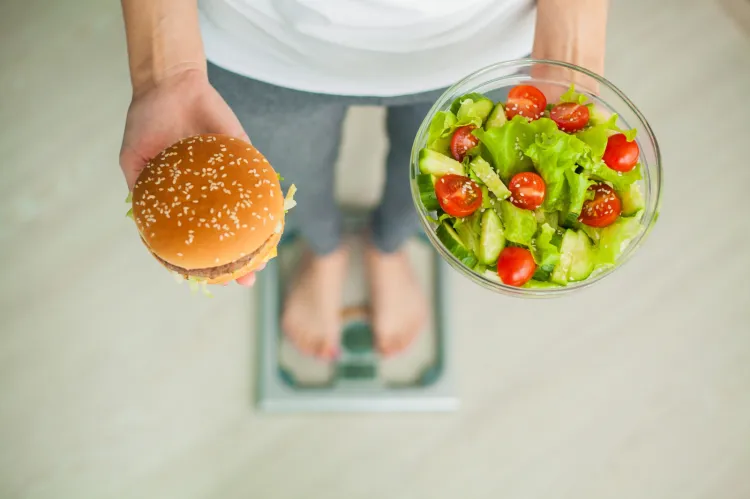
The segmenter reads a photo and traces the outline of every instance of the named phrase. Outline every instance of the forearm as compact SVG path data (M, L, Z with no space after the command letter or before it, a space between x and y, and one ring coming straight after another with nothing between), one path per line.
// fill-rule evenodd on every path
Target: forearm
M134 93L138 93L154 85L160 81L182 70L191 68L206 72L206 61L199 29L197 0L122 0L122 4L125 23L131 79Z
M603 73L606 39L606 28L608 5L608 0L538 0L536 32L533 50L534 57L561 60L577 64L600 74Z

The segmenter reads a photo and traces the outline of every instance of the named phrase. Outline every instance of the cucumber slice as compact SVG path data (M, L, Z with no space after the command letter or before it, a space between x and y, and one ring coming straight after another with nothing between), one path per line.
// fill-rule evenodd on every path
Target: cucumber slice
M416 177L416 181L422 203L424 207L427 211L434 211L439 210L440 206L436 196L434 185L434 177L429 174L418 174Z
M500 213L505 230L505 236L507 240L525 246L529 246L537 229L537 222L534 212L516 207L508 201L504 200L499 203L499 207Z
M510 192L488 162L481 157L477 157L472 161L470 162L469 167L481 182L485 184L490 191L499 199L502 200L507 198L512 194Z
M573 260L573 255L577 248L578 244L578 237L575 231L568 229L563 236L560 249L560 259L550 276L551 281L560 285L567 285L568 281L568 276Z
M478 262L475 256L464 244L454 229L450 226L448 222L444 220L438 227L436 231L436 235L446 248L452 254L467 267L474 268Z
M451 137L450 136L446 137L442 137L430 142L427 146L428 149L447 156L451 155L450 145L451 141Z
M534 278L522 286L522 287L530 289L544 289L558 288L562 287L558 284L536 280L536 278Z
M439 176L450 174L465 175L465 171L462 164L447 156L438 152L428 149L421 149L419 157L419 163L420 171L424 174L429 174Z
M559 226L559 216L557 211L552 212L544 212L544 218L543 222L538 222L541 224L545 223L550 225L553 229L557 230Z
M498 215L492 210L485 210L481 218L481 231L477 256L481 264L490 265L496 262L500 253L505 246L505 237L502 224Z
M583 281L590 276L594 268L596 260L596 256L590 239L583 231L576 232L577 240L576 248L572 256L572 260L568 276L568 282Z
M600 238L598 248L598 264L603 265L614 265L621 254L628 246L634 237L635 237L644 229L638 219L626 217L620 218L613 224L604 228L600 229Z
M583 231L576 231L568 229L563 236L560 251L560 260L552 272L550 276L551 281L561 285L565 285L569 282L581 281L589 277L593 270L596 262L596 254L590 239Z
M479 245L479 232L478 228L475 228L472 218L465 218L463 219L457 219L454 223L454 229L462 242L466 248L476 255Z
M622 204L622 216L629 217L637 214L641 210L645 208L645 203L641 187L638 183L634 183L629 186L627 190L623 192L617 192L620 196Z
M463 95L455 99L454 100L451 105L450 110L453 114L457 114L461 106L466 100L470 100L476 102L482 100L489 100L485 95L475 92Z
M488 99L484 98L479 100L467 99L462 102L457 114L458 121L459 123L470 122L480 127L492 110L493 106L493 102Z
M456 116L459 124L463 125L472 124L480 128L494 107L494 103L484 95L477 93L471 93L458 98L452 103L451 110Z
M504 107L502 103L498 103L493 109L487 119L485 126L486 129L500 127L506 123L507 119Z
M594 244L598 244L599 240L600 240L601 234L602 229L588 226L582 223L580 230L582 231L591 239Z
M490 196L489 191L486 185L481 185L480 183L480 187L482 191L482 202L481 209L484 210L493 208L496 202L494 198Z
M499 284L504 284L497 273L496 269L487 269L483 274L484 277L491 281L495 282Z

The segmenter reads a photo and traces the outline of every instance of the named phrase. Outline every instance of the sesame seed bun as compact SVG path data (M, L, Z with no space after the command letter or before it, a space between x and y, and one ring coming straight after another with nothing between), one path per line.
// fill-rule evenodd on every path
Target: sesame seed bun
M223 283L247 273L274 256L284 225L284 199L276 172L261 153L248 143L225 135L207 134L183 139L164 150L149 162L136 181L132 195L133 217L144 244L165 267L184 276L205 280L210 283Z

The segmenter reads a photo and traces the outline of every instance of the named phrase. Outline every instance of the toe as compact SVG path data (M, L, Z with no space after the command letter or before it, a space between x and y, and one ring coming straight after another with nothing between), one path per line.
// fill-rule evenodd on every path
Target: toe
M338 357L339 351L338 344L334 341L335 335L332 335L327 337L320 352L321 357L325 359L332 360Z
M323 347L324 349L324 343L321 338L315 338L310 341L310 354L318 358L322 357Z
M282 321L282 331L284 335L292 344L297 350L306 355L310 355L310 348L308 340L302 329L295 327L295 325L289 321Z
M403 352L408 344L407 338L402 334L397 335L399 336L395 336L391 343L391 347L389 350L389 355L394 355Z
M379 350L384 356L388 356L392 355L395 351L397 346L393 336L387 335L383 335L383 339L379 343Z

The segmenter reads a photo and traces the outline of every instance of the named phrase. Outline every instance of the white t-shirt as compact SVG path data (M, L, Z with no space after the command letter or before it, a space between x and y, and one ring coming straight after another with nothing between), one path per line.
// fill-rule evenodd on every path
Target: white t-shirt
M531 50L535 18L535 0L199 0L202 33L207 57L213 63L230 71L273 84L304 91L340 95L391 96L417 93L448 86L472 72L493 63L526 56Z

